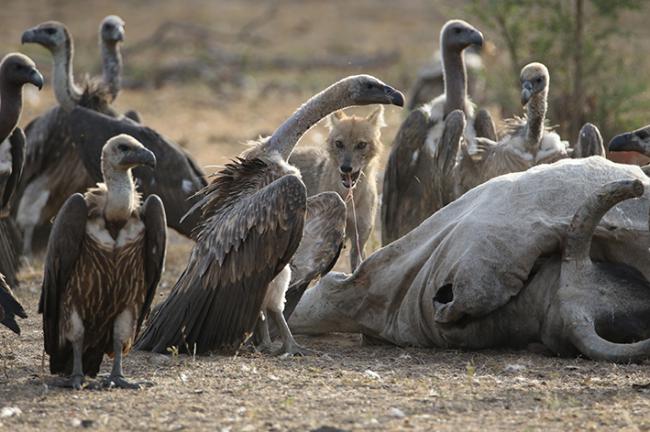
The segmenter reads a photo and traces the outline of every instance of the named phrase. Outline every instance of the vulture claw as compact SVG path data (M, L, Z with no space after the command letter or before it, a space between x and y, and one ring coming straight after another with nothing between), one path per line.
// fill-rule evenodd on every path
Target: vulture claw
M141 383L132 383L128 381L122 376L115 376L111 375L106 378L103 383L103 388L114 388L129 389L138 390L142 388Z

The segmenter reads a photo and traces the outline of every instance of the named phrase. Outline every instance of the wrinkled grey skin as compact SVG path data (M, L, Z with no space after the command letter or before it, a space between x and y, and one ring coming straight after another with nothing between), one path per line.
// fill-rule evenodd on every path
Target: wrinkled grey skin
M518 347L539 341L556 354L568 356L582 354L593 359L621 362L636 361L650 356L650 301L650 262L648 220L650 181L638 167L616 164L599 157L576 160L569 159L496 178L474 189L436 213L407 235L374 253L351 276L332 272L303 296L290 321L292 331L302 333L359 332L399 346L450 347L473 349L505 346Z

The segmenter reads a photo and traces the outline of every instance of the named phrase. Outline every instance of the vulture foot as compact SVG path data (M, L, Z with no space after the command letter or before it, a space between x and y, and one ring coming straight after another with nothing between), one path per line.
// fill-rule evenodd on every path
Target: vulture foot
M275 352L274 355L283 357L304 356L312 356L320 354L317 351L304 348L295 343L287 346L283 345L280 349Z
M69 388L76 390L82 390L84 382L84 375L71 375L66 379L62 381L56 382L52 385L56 387Z
M103 382L103 388L111 388L130 389L137 390L141 389L144 385L151 386L154 384L146 382L138 383L133 383L126 380L123 376L119 375L109 375Z

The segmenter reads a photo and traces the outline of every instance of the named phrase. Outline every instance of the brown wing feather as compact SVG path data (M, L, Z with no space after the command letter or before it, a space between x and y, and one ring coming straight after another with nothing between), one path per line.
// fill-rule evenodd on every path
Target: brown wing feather
M145 301L138 317L138 322L136 330L136 337L140 330L142 324L149 313L152 302L163 270L166 251L166 223L165 210L161 200L157 195L150 195L145 201L141 210L141 216L142 220L145 225L145 255L144 259L145 265L145 284L147 288L147 293L145 297Z
M306 289L313 280L328 273L335 264L337 260L345 238L346 218L346 205L336 192L324 192L308 198L306 218L302 239L299 247L291 260L291 266L292 274L290 286L286 294L286 300L284 312L285 318L289 317L297 305Z
M50 356L50 369L54 372L64 369L71 355L71 350L70 346L59 347L59 315L62 292L73 271L79 256L85 234L88 208L82 194L74 194L65 203L55 220L48 245L39 310L43 315L44 346L46 351Z
M16 321L16 316L23 318L28 318L23 307L15 296L5 280L4 276L0 272L0 323L4 325L17 334L20 334L20 329Z
M196 350L199 354L214 350L231 352L238 349L251 333L258 317L269 283L286 266L299 245L304 223L306 192L303 183L293 175L278 177L278 171L258 158L229 164L204 191L200 204L204 218L197 234L197 241L188 264L168 298L155 312L135 348L165 353L169 346L176 346L183 352Z
M387 244L395 240L411 229L405 227L415 224L412 228L421 222L418 215L422 212L417 209L427 191L431 188L427 181L430 177L433 162L428 152L424 148L428 132L434 125L426 108L421 107L411 112L402 124L395 138L387 163L384 175L381 210L382 224L382 244ZM418 202L410 202L414 198Z
M23 169L25 152L25 136L21 128L15 128L12 134L9 138L10 146L11 144L12 171L6 183L2 196L0 199L0 213L9 209L12 204L12 199L15 193L21 178Z

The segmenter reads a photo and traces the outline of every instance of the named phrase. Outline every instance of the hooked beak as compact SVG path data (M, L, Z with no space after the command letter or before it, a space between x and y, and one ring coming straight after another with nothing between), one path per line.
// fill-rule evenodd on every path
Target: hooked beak
M125 32L123 26L119 26L115 28L115 29L112 36L112 40L116 42L120 42L124 41Z
M404 106L404 98L403 94L399 91L389 86L386 86L384 90L388 100L390 101L390 104L402 107Z
M470 41L472 45L475 45L482 49L484 42L484 38L481 32L477 30L472 34Z
M521 102L522 106L525 106L528 102L532 96L533 92L533 88L532 84L528 81L524 81L522 84L521 97Z
M617 135L609 142L608 147L610 152L631 151L638 152L645 155L650 156L650 141L646 137L645 141L639 134L639 132L646 132L642 129L637 131L624 133Z
M138 166L147 166L154 169L156 165L156 158L153 152L145 148L142 148L138 150L133 152L128 156L127 156L123 162L127 165Z
M23 32L22 36L21 37L21 42L22 44L29 43L34 43L36 38L36 34L35 29L31 28Z
M37 70L36 69L32 69L30 73L30 77L29 82L35 86L40 90L41 90L44 84L44 79L41 73Z

